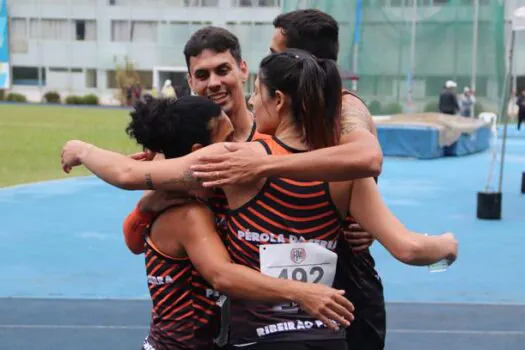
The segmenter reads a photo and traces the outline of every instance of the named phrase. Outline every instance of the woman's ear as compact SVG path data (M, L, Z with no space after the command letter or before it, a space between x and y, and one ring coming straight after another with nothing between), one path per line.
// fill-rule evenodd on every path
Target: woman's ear
M286 106L287 96L279 90L277 90L275 94L276 110L278 112L282 112Z

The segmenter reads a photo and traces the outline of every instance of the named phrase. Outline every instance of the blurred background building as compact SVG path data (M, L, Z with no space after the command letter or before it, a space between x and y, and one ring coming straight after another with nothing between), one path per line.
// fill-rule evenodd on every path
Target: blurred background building
M525 0L253 0L0 0L7 3L4 40L9 42L8 62L0 63L5 71L9 62L11 90L23 93L31 100L38 100L42 94L51 90L66 94L96 93L107 103L113 103L118 83L117 72L127 66L135 71L144 90L161 89L163 81L170 79L174 86L184 85L186 67L182 51L184 44L192 32L206 25L222 26L234 32L239 38L252 74L245 93L250 94L254 75L259 61L268 51L268 46L273 30L272 21L279 13L300 8L316 7L333 15L340 23L340 65L346 77L359 77L354 86L368 102L376 101L382 104L397 103L405 109L420 109L438 96L447 80L456 81L459 90L468 85L475 89L477 99L490 106L498 106L506 65L508 18L513 9L525 4ZM517 75L516 84L525 88L525 62L519 59L525 50L525 38L518 38L515 71Z

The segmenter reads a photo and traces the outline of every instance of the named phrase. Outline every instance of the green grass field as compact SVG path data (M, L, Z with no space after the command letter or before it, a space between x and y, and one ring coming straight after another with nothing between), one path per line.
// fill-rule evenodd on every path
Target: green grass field
M80 108L71 108L30 105L0 105L0 150L2 159L0 169L0 187L32 182L90 174L85 168L74 169L70 175L63 174L60 164L60 152L64 142L70 139L79 139L90 142L102 147L128 154L141 150L125 133L125 128L129 120L129 111L114 109Z

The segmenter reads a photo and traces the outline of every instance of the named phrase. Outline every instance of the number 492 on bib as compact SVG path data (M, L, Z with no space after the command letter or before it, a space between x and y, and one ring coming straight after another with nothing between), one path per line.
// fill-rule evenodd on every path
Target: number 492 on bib
M294 243L280 244L260 245L260 267L261 273L271 277L294 280L311 283L321 283L330 286L332 286L335 275L337 260L337 255L333 252L318 244L306 242L304 243Z

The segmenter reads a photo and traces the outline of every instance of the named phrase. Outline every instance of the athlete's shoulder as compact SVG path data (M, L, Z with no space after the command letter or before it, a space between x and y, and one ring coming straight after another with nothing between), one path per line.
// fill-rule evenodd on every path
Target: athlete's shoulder
M353 93L349 92L347 93L343 93L342 99L341 122L342 136L348 134L354 130L359 128L367 130L376 136L376 129L371 115L364 101Z
M167 210L157 218L155 224L160 226L160 228L167 228L174 231L181 230L186 232L208 220L212 222L214 218L213 213L209 206L201 201L192 200L184 204L172 207Z
M358 106L367 110L368 112L368 108L366 102L354 92L344 89L342 92L342 99L343 107L344 109L345 105L348 107Z

